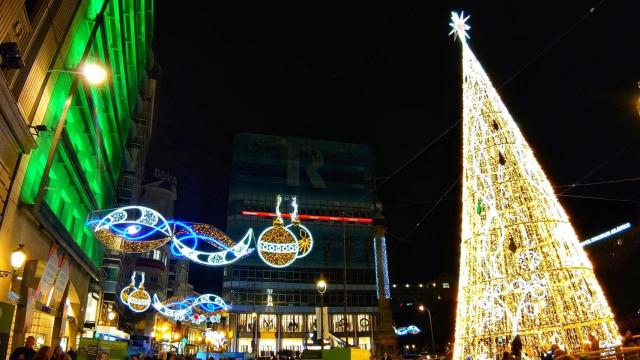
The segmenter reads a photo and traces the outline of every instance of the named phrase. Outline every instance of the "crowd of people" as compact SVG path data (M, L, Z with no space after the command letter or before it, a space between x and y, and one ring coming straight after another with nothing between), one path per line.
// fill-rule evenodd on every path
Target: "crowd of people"
M72 349L66 352L64 350L61 346L57 346L52 349L50 346L42 346L36 351L34 348L36 341L33 336L27 336L24 346L16 348L10 355L9 360L76 360L76 352Z
M34 348L36 341L33 336L27 336L25 345L17 348L11 353L9 360L76 360L77 354L72 348L65 352L61 346L41 346L36 352ZM582 358L578 352L571 353L556 344L552 344L549 349L541 349L538 353L539 360L576 360ZM174 352L161 351L156 354L150 355L143 354L131 355L129 360L197 360L194 356L178 354ZM523 344L520 336L516 335L511 343L510 351L505 351L499 360L523 360ZM599 357L600 346L598 338L594 334L590 334L582 350L581 354L596 354L592 357ZM622 349L640 347L640 339L636 340L631 331L627 330L622 337ZM268 360L301 360L300 352L285 352L271 355ZM640 360L639 351L623 352L625 360ZM391 360L391 355L385 352L380 360ZM450 359L452 355L450 350L445 355L446 360ZM372 354L370 360L376 360L376 357ZM213 356L206 360L215 360Z

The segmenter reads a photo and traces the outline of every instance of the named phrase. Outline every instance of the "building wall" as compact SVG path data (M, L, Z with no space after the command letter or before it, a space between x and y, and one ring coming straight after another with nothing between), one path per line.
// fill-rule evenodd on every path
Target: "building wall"
M329 308L328 321L330 330L344 337L344 328L338 324L347 308L350 338L356 330L359 336L349 342L368 347L378 306L373 248L374 230L369 223L326 221L318 219L301 221L313 233L314 245L309 254L283 269L267 266L255 253L224 269L223 297L233 308L237 318L231 320L235 328L234 350L245 351L277 351L299 346L305 347L309 331L313 331L315 324L306 324L311 317L315 322L315 311L322 301ZM272 224L273 218L255 215L275 212L275 195L297 196L300 214L320 216L372 218L372 185L371 154L368 146L333 142L252 134L239 134L235 139L226 231L234 239L238 240L252 227L257 236ZM259 327L258 342L251 348L252 333L250 315L256 311ZM371 323L371 330L359 331L353 319L366 315ZM322 276L329 284L328 289L321 299L315 284ZM346 248L347 274L347 300L345 305L344 286L344 253L343 244ZM286 214L292 211L290 200L285 199L280 210ZM292 319L299 319L293 329L288 327Z
M0 198L0 269L8 269L8 256L20 243L24 243L28 261L20 270L23 280L11 282L11 277L0 279L0 301L15 301L15 297L8 298L9 288L20 295L14 326L15 337L11 347L21 345L25 335L38 326L49 332L47 343L56 344L61 337L68 337L68 344L74 346L77 332L83 329L85 320L91 322L97 319L84 319L90 283L99 279L104 249L84 225L88 212L116 204L114 192L121 174L124 145L133 114L153 32L153 2L132 0L58 0L33 2L32 8L25 8L25 1L7 0L0 7L0 42L18 42L25 65L23 69L3 69L0 78ZM37 288L47 263L51 244L58 244L71 262L70 279L63 300L58 304L35 304L31 292ZM78 70L79 65L89 61L104 64L109 73L109 81L99 86L88 85L78 74L57 70ZM75 313L74 320L67 326L65 316L56 310L64 307L69 299L69 310ZM27 126L45 124L51 131L36 133ZM36 325L34 321L48 323L51 317L51 327ZM123 46L109 46L118 42Z

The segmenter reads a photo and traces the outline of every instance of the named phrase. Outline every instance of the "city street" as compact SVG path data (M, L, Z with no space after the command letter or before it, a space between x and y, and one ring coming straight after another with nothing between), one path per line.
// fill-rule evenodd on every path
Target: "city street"
M596 0L547 4L478 2L297 4L135 0L3 0L0 6L0 360L524 360L640 360L640 212L640 51L637 21L640 3Z

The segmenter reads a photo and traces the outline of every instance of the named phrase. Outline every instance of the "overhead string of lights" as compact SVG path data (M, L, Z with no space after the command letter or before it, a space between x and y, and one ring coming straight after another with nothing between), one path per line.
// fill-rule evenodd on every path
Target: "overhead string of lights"
M225 233L209 224L168 221L157 211L143 206L127 206L120 208L96 211L89 214L86 224L97 238L109 249L125 253L138 253L150 251L171 242L170 249L175 256L184 257L196 263L208 266L224 266L235 262L253 253L255 249L251 247L254 237L253 229L249 228L243 238L236 243ZM285 226L280 208L283 198L279 193L276 197L276 216L271 227L266 228L260 235L256 243L258 255L267 265L279 268L289 266L297 259L305 257L312 251L314 242L312 233L306 226L302 225L299 217L297 196L290 196L292 211L289 215L291 223ZM198 249L201 242L217 249L217 251L205 251Z

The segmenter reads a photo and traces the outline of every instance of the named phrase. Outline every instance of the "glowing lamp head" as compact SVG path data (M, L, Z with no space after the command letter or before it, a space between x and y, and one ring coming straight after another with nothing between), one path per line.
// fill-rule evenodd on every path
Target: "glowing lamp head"
M116 315L116 313L112 311L109 311L107 315L107 317L109 321L113 321L115 319Z
M14 269L15 270L16 270L23 266L26 259L26 254L23 249L24 245L23 244L19 244L19 248L14 251L11 255L11 260L10 258L11 265Z
M86 63L82 69L82 73L88 82L92 84L99 84L105 81L107 74L106 70L102 67L96 64L90 63Z
M419 305L419 311L424 311L425 309L424 305Z
M327 284L325 280L323 279L319 280L316 285L317 289L317 290L320 294L324 294L326 292L327 288Z

